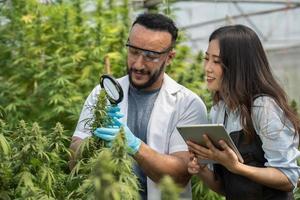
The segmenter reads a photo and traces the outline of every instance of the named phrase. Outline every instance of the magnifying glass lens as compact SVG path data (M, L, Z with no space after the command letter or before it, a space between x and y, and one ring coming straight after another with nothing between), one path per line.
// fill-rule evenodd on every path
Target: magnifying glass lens
M114 85L110 79L104 79L103 82L103 86L107 94L108 95L110 95L108 96L116 101L118 100L120 95L119 94L118 90L117 90L115 85Z
M122 88L116 79L109 75L102 75L100 79L100 82L101 88L105 90L107 94L108 100L109 100L111 104L117 104L121 102L123 98L123 92Z

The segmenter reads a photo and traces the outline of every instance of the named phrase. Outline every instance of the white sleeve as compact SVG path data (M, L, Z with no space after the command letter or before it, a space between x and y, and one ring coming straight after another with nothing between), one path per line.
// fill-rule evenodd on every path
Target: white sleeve
M274 167L282 171L286 175L296 188L298 179L300 174L300 169L297 164L297 160L300 156L300 153L298 149L299 138L298 134L295 135L295 131L292 125L285 117L283 112L272 98L264 96L256 99L254 103L253 114L253 123L256 130L263 144L262 147L265 153L265 157L267 161L264 166L269 166Z
M189 101L189 100L185 101L180 105L182 112L180 112L179 120L178 121L174 128L172 133L171 134L169 146L169 153L172 153L180 151L186 151L188 150L187 146L185 142L179 133L176 127L176 126L183 125L202 124L206 124L208 120L207 119L207 110L205 105L201 99L197 96L195 94L195 98Z
M82 139L91 136L91 130L88 125L87 122L90 118L91 121L93 118L93 108L96 104L98 95L99 95L100 91L101 90L100 85L97 85L92 91L87 98L82 109L77 125L73 135Z

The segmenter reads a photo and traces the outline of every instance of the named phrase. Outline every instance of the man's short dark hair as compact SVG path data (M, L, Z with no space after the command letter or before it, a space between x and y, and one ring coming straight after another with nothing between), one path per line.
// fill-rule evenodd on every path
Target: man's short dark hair
M165 31L170 33L172 37L172 44L174 47L177 37L178 33L178 29L175 24L173 20L164 15L155 13L143 13L138 16L134 22L133 21L132 28L135 24L139 24L149 29L154 30L161 31Z

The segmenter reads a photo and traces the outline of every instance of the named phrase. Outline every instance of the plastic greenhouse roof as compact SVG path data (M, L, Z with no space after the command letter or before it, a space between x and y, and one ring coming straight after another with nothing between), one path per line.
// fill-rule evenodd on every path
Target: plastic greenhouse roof
M211 1L212 2L200 2L187 1L183 2L178 2L172 5L172 9L175 9L175 17L178 26L186 30L187 42L195 51L206 49L208 42L208 38L212 31L221 26L231 24L243 24L252 28L259 36L262 41L265 48L266 49L288 48L296 46L300 46L300 3L294 5L282 3L235 3L231 2L223 3ZM250 16L244 16L248 14Z

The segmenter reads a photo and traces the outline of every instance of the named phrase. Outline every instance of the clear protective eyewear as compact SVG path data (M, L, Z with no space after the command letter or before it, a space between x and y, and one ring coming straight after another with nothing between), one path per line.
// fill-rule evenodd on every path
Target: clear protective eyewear
M129 54L132 58L137 59L141 54L146 62L152 62L156 63L159 62L162 55L167 53L174 47L172 46L171 46L165 50L160 52L151 50L147 50L142 48L136 47L127 43L126 46L128 48L128 52Z

